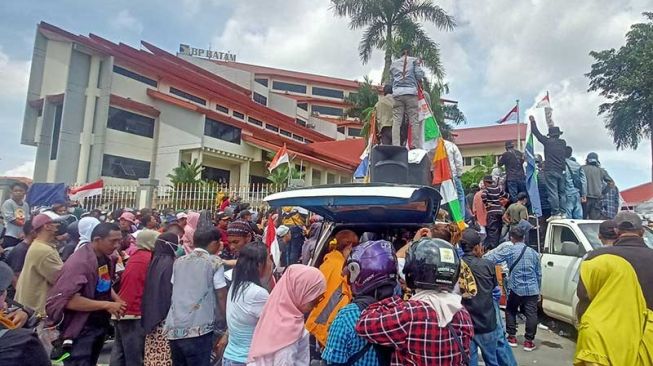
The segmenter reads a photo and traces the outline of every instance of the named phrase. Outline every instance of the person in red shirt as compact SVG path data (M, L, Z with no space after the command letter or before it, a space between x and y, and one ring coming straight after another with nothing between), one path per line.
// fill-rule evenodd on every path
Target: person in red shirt
M129 258L126 268L121 280L121 289L118 296L127 303L124 317L115 322L115 336L111 356L111 364L124 366L139 365L143 364L145 332L141 324L141 302L144 290L146 277L152 254L159 232L147 229L137 234L136 241L137 251Z
M452 291L459 277L460 261L452 245L441 239L424 238L419 241L412 243L406 255L404 270L407 285L416 291L410 300L405 301L396 295L373 304L363 311L356 326L357 333L369 342L394 348L391 365L408 365L419 366L426 365L457 366L469 364L469 350L474 331L471 316L461 303L462 297Z

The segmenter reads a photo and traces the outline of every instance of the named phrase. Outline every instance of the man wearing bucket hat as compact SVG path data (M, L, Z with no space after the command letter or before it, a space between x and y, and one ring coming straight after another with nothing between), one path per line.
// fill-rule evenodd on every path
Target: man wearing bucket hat
M531 128L534 135L544 146L544 154L546 163L543 168L543 174L547 189L549 203L551 207L551 219L559 219L564 217L565 204L566 200L566 181L565 177L566 165L566 141L559 137L563 134L560 128L555 126L549 127L548 135L544 136L538 129L534 117L530 115Z
M601 203L603 188L604 184L614 185L613 179L609 175L600 165L598 154L594 152L590 152L587 156L585 165L581 167L585 175L587 183L587 198L583 208L584 218L595 220L601 218Z

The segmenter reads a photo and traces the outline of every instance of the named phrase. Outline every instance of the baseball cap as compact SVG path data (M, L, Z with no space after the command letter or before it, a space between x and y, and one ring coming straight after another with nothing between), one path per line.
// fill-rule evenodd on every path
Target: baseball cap
M55 221L55 220L60 218L60 216L55 213L51 211L46 211L35 216L32 220L32 230L37 230L46 225Z
M187 219L188 217L188 215L184 212L180 212L176 214L177 221L178 220Z
M617 230L617 223L613 220L607 220L602 222L599 226L599 233L603 238L610 239L617 239L617 234L615 230L616 228Z
M480 244L481 240L481 238L479 234L476 230L468 228L464 230L462 234L461 241L463 241L469 244L474 246Z
M283 225L280 225L276 230L276 235L280 237L282 237L288 234L290 230L287 226Z
M514 145L513 141L506 141L505 143L505 147L507 148L511 148L515 146Z
M14 271L9 267L9 265L4 262L0 261L0 292L5 291L11 284L13 280L14 275Z
M133 213L129 212L124 212L120 217L119 219L121 220L125 220L135 225L136 224L135 220L135 216Z
M599 162L598 158L598 154L594 152L590 152L587 156L586 161L589 163L597 163Z
M639 230L643 229L642 220L639 215L633 212L626 211L622 211L617 214L614 221L616 222L618 230L632 231Z

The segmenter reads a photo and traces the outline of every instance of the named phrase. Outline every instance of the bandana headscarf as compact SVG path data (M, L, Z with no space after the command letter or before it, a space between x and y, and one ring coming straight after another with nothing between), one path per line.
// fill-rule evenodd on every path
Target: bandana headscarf
M136 246L140 249L151 251L153 250L155 246L156 240L159 235L158 231L150 230L146 229L139 232L136 238Z
M243 220L237 220L229 223L227 230L227 235L234 236L238 236L243 237L249 234L254 235L253 230L248 222Z

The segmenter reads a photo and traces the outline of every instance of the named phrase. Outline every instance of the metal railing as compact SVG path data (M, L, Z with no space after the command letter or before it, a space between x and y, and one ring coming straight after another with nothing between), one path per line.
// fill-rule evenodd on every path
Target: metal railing
M119 208L132 207L137 206L137 199L138 185L126 185L124 186L105 186L101 195L94 196L85 198L81 203L86 210L100 209L100 210L109 212Z

